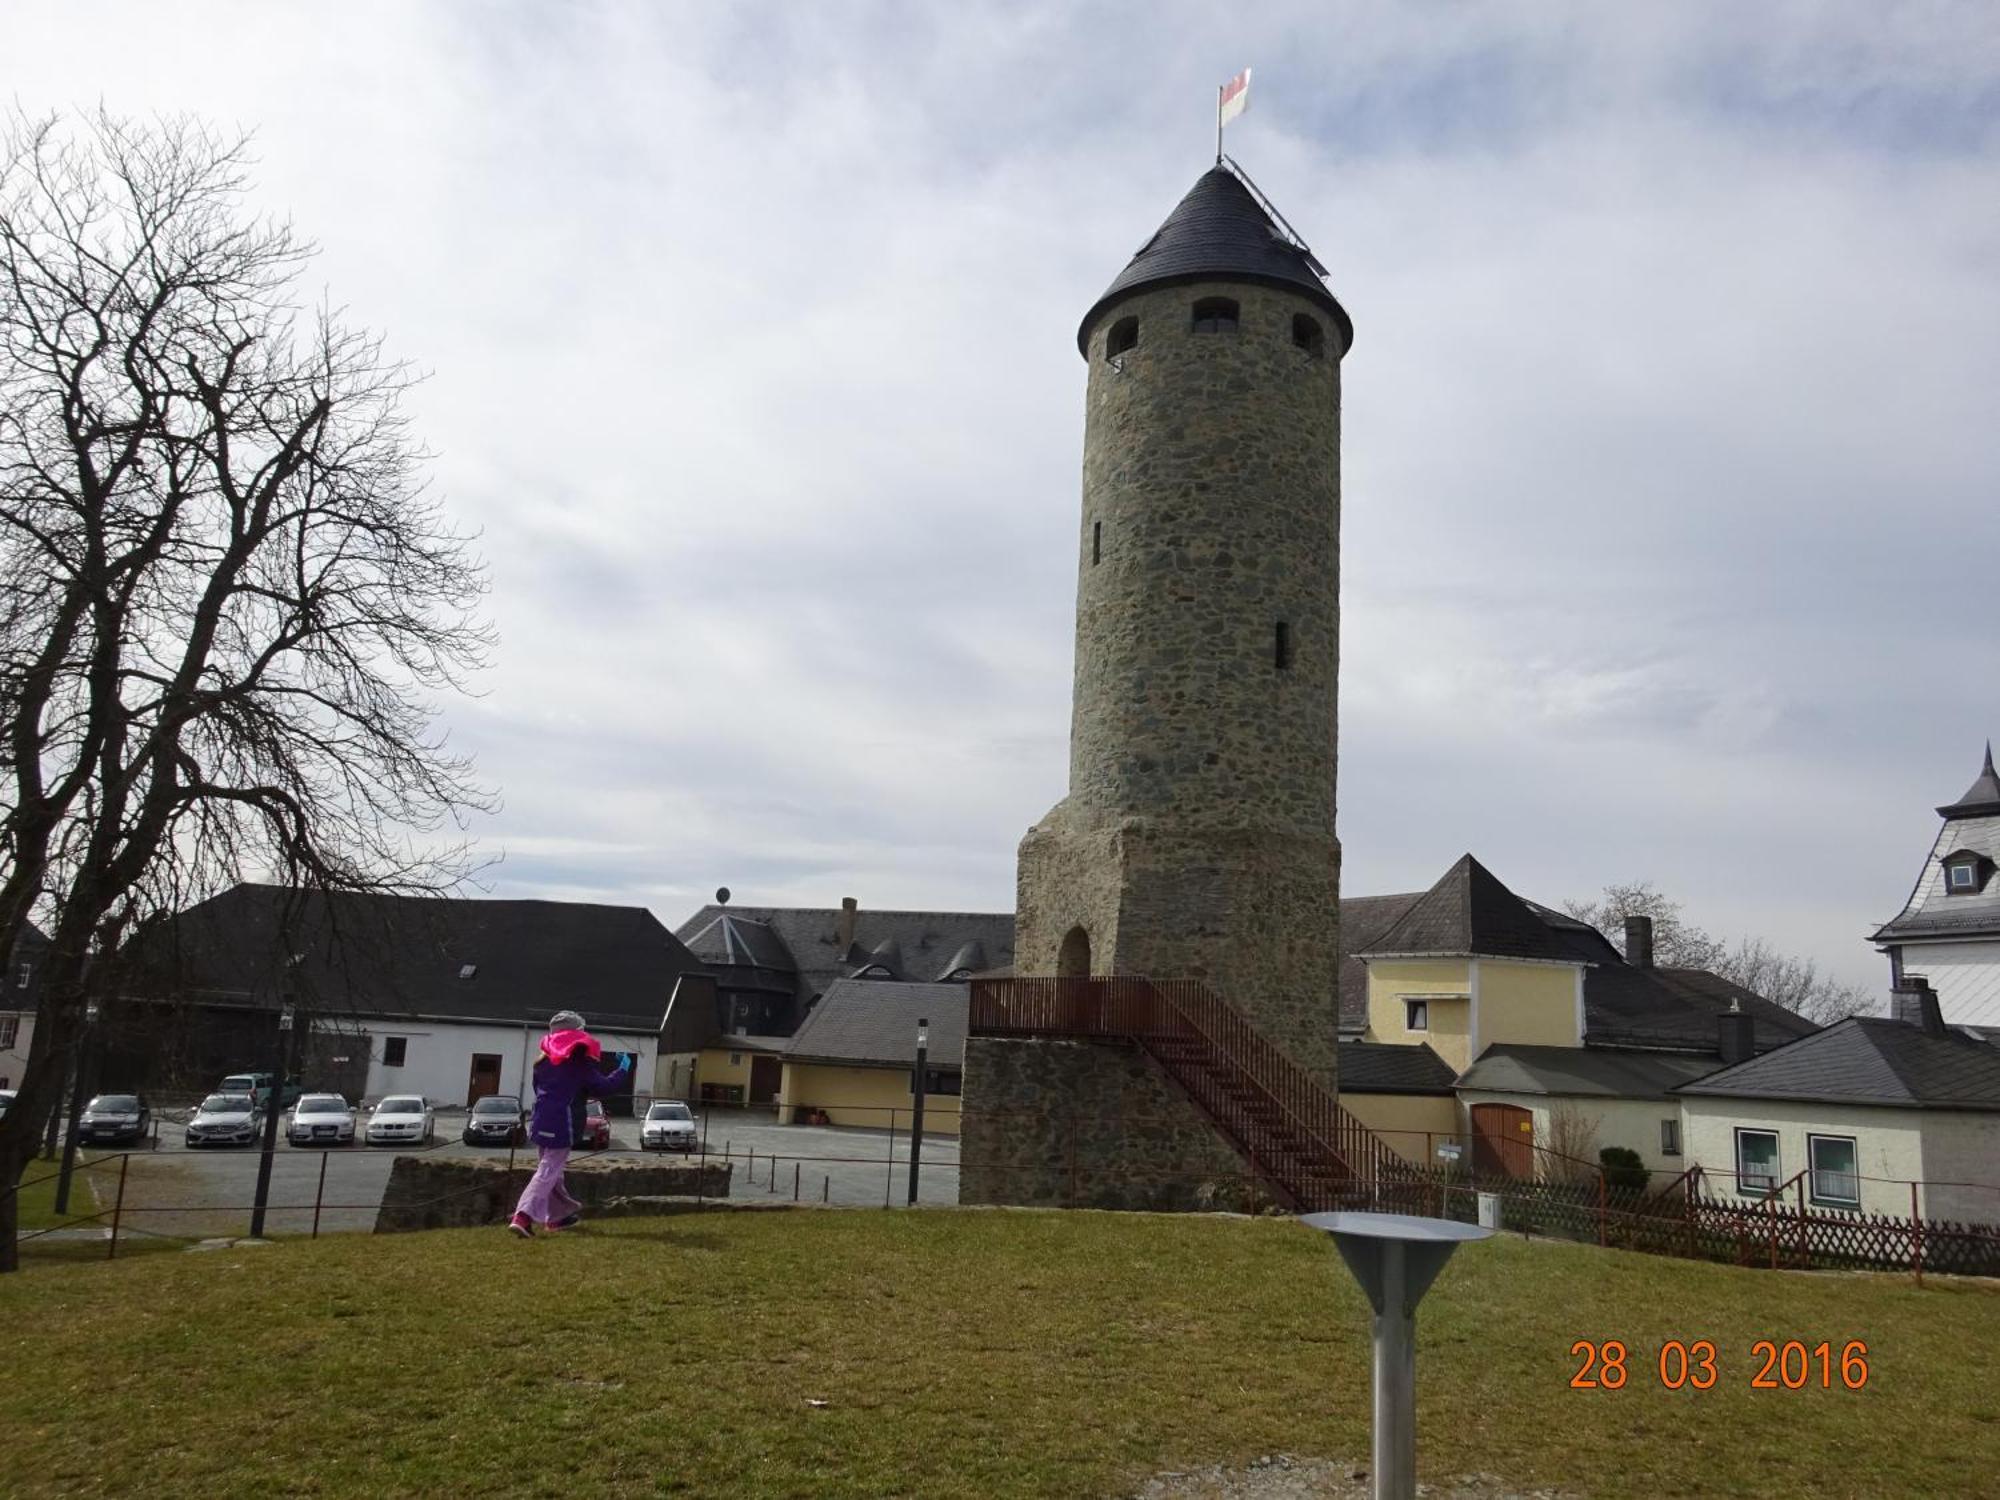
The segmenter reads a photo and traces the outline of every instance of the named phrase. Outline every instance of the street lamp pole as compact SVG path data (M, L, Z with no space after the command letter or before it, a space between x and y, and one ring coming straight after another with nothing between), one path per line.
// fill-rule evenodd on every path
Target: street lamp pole
M283 1096L290 1073L291 1046L295 1016L293 1005L284 1004L279 1015L276 1069L266 1104L262 1145L248 1237L255 1239L263 1237Z
M927 1019L920 1018L918 1023L915 1068L912 1082L913 1104L913 1115L908 1193L908 1205L914 1207L918 1200L926 1086L928 1027Z
M65 1135L53 1211L60 1217L68 1215L83 1104L89 1084L88 1065L92 1041L99 1012L99 1002L93 999L86 1003L83 1028L78 1038L72 1070L72 1084L69 1096Z

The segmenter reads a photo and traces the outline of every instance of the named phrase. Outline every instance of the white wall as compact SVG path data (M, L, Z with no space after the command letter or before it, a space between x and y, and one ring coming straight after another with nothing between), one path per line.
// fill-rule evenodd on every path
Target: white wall
M0 1087L17 1089L26 1071L29 1048L36 1017L33 1012L13 1012L0 1010L0 1017L14 1017L17 1023L17 1035L13 1047L0 1050Z
M370 1053L366 1098L371 1101L391 1093L420 1093L437 1105L464 1106L469 1093L473 1055L496 1054L501 1058L500 1093L531 1097L531 1073L544 1027L411 1020L408 1024L370 1018L360 1024L367 1030ZM592 1030L607 1050L638 1053L634 1076L640 1089L653 1075L656 1038L650 1034ZM383 1063L385 1039L393 1037L405 1038L405 1064L391 1068Z
M1595 1139L1585 1159L1595 1163L1597 1150L1612 1145L1637 1151L1647 1168L1657 1174L1652 1186L1661 1188L1693 1164L1683 1140L1683 1155L1669 1156L1661 1151L1660 1121L1681 1118L1678 1103L1662 1100L1639 1100L1600 1096L1564 1096L1461 1090L1458 1095L1464 1114L1464 1128L1470 1132L1470 1106L1481 1103L1500 1103L1530 1110L1533 1117L1535 1146L1549 1151L1554 1146L1551 1116L1556 1108L1568 1105L1592 1124Z
M1941 1185L1926 1190L1928 1218L1971 1223L2000 1223L2000 1114L1926 1112L1923 1133L1923 1175L1927 1181ZM1949 1186L1958 1183L1976 1184L1970 1187Z
M2000 940L1989 939L1982 941L1902 944L1902 968L1906 977L1920 976L1929 979L1939 997L1941 1013L1948 1024L2000 1026Z
M1778 1178L1781 1183L1808 1167L1807 1135L1820 1134L1852 1137L1856 1141L1862 1212L1908 1217L1913 1209L1909 1183L1926 1177L1923 1143L1930 1115L1924 1111L1866 1106L1752 1100L1690 1095L1683 1098L1684 1142L1690 1163L1706 1168L1708 1191L1718 1197L1763 1201L1760 1195L1737 1192L1734 1130L1738 1127L1776 1131L1779 1138ZM1917 1212L1927 1217L1936 1216L1919 1195ZM1796 1202L1797 1187L1787 1191L1787 1202ZM1808 1193L1806 1207L1814 1207Z

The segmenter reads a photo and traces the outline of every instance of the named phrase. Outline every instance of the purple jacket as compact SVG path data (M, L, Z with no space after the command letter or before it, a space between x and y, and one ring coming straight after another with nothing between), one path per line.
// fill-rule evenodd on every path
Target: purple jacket
M627 1064L624 1059L608 1070L601 1070L586 1057L579 1054L561 1063L539 1060L533 1070L535 1097L528 1135L538 1146L571 1147L576 1143L576 1120L581 1116L583 1100L590 1095L612 1092L623 1077Z

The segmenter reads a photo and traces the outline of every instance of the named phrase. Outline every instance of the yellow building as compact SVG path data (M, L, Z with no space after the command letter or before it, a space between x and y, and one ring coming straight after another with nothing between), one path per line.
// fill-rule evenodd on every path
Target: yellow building
M913 1090L920 1025L927 1030L924 1130L930 1134L957 1135L959 1128L959 1100L969 993L965 983L926 984L847 978L830 985L785 1047L782 1078L776 1101L779 1121L907 1131L912 1127L915 1100Z

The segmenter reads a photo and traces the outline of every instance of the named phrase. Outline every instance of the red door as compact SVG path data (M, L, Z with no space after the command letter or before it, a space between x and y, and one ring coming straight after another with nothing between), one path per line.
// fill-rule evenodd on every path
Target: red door
M751 1065L750 1100L751 1104L768 1104L774 1101L780 1087L782 1078L782 1062L778 1057L763 1055L753 1055Z
M1502 1175L1515 1178L1527 1178L1533 1176L1533 1117L1528 1109L1503 1104L1483 1103L1471 1107L1475 1172L1484 1175Z

